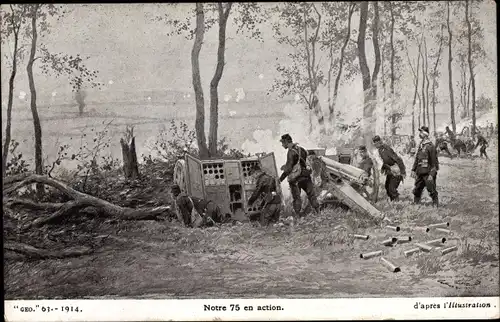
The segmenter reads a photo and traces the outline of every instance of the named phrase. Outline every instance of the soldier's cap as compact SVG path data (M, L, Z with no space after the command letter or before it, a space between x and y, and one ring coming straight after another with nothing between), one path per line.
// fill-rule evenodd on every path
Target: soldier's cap
M380 142L381 140L380 136L378 135L377 135L373 137L372 140L375 144L375 142Z
M367 150L366 146L362 145L358 147L358 150L361 151L367 151Z
M285 134L281 136L280 142L291 142L293 141L291 136L289 134Z
M428 136L430 132L429 133L429 128L427 126L423 126L419 128L420 133L421 132L425 132Z
M173 193L177 192L181 192L181 190L179 186L179 185L176 184L171 187L171 192Z

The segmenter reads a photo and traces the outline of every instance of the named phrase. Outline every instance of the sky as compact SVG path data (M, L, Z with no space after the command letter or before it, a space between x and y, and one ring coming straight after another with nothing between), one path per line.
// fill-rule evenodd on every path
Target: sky
M191 17L191 11L194 4L143 4L103 4L67 5L72 11L59 22L53 25L52 32L42 40L51 51L90 56L87 65L91 68L99 71L99 81L104 82L107 89L115 91L128 91L152 89L162 89L191 90L191 68L190 55L193 41L177 35L172 36L168 35L170 28L163 22L154 18L166 14L172 17ZM265 91L269 90L277 73L275 69L275 63L285 61L286 55L293 49L279 45L274 38L269 23L262 26L264 41L260 42L235 33L234 26L231 21L228 25L226 60L223 77L220 83L220 94L234 93L235 88L243 88L248 91ZM478 96L482 94L493 98L497 97L496 54L496 24L495 5L493 1L487 0L481 6L480 16L485 35L484 45L488 56L483 65L479 66L476 80ZM214 27L206 34L200 58L201 74L206 96L208 96L208 87L216 65L217 31ZM69 92L70 88L65 78L57 79L36 73L37 85L42 96L55 92ZM359 93L361 89L361 77L357 76L353 83L343 85L340 91L341 96L350 97L349 93ZM412 80L407 67L402 76L402 95L408 97L412 96ZM2 93L6 92L8 77L4 56L9 47L2 44ZM20 70L16 84L16 92L28 90L24 66ZM446 64L442 64L441 95L443 100L447 100L447 73ZM373 51L371 42L367 42L368 62L373 69ZM358 26L357 17L353 17L353 26ZM458 77L458 68L453 72Z

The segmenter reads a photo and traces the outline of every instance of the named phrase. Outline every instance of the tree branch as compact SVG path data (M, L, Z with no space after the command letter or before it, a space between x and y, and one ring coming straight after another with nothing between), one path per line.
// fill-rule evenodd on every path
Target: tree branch
M62 258L80 256L89 254L93 252L92 248L86 247L79 247L53 251L37 248L27 244L16 242L11 241L7 241L4 245L4 249L16 252L27 256L33 258L37 258L41 259L48 258Z

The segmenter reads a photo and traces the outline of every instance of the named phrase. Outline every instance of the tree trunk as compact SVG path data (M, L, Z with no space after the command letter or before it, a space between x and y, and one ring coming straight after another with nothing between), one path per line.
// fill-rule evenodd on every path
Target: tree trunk
M367 145L371 145L370 140L374 133L372 126L373 109L372 98L370 71L367 63L365 47L365 39L367 23L368 7L368 2L361 2L360 7L359 29L357 41L358 58L362 75L362 80L364 95L363 124L364 140Z
M421 97L421 104L422 110L421 108L422 118L422 123L425 127L427 125L426 123L426 119L425 112L426 108L425 89L425 80L426 82L425 75L426 72L425 67L425 60L423 50L423 46L420 47L419 54L421 55L422 61L422 76ZM424 35L422 35L421 45L422 44L426 41L425 40Z
M425 91L426 99L426 111L427 123L428 127L431 127L430 117L429 106L429 86L428 67L428 53L426 44L426 40L424 38L424 42L425 62L425 71L426 87Z
M12 25L14 36L13 61L12 59L13 64L11 74L9 80L9 91L8 96L7 115L6 130L5 139L2 157L2 178L5 178L7 168L7 164L8 154L11 138L12 116L13 99L14 87L14 83L17 71L17 61L18 47L19 31L19 27L15 25L14 12L11 5L12 15Z
M387 120L387 96L385 75L386 73L384 62L385 60L382 55L381 64L382 83L383 91L383 130L384 138L387 134L387 130L386 128ZM385 43L382 47L383 49L384 47Z
M393 106L395 91L394 85L395 81L395 57L394 34L395 18L394 14L393 5L391 1L388 2L391 17L390 34L391 62L390 66L391 70L390 86L391 100L391 134L394 135L396 134L396 117ZM412 126L414 129L414 121L412 118Z
M88 247L75 247L59 250L49 250L37 248L30 245L17 242L13 241L7 241L4 245L4 249L25 255L30 258L44 259L49 258L63 258L80 256L90 254L94 251Z
M433 67L432 78L433 83L432 86L432 96L433 118L433 124L434 132L436 135L436 113L435 109L436 105L436 93L435 93L437 85L437 76L438 78L437 70L442 52L443 36L443 28L441 28L440 39L439 37L439 42L438 57L437 55L436 61Z
M139 174L137 158L135 142L135 137L132 137L128 143L124 138L120 139L122 149L123 163L123 169L125 178L133 180L139 178Z
M43 172L42 143L42 132L40 120L37 109L37 96L33 73L33 67L37 46L37 25L38 9L42 6L38 4L34 4L32 9L31 26L31 47L29 59L27 66L27 70L30 92L30 105L33 119L35 142L35 173L41 175ZM43 191L43 186L37 184L37 193L40 197Z
M417 54L417 64L415 69L414 69L409 56L408 49L408 44L406 44L406 54L409 66L410 66L413 75L414 89L414 94L412 104L412 134L415 135L415 111L416 101L418 93L419 70L420 58L420 54ZM420 51L421 44L419 42L418 45L418 50ZM418 125L420 128L420 117L419 119Z
M378 36L379 30L379 9L377 0L372 2L374 9L374 19L372 23L372 38L374 50L375 58L375 63L372 77L371 81L371 85L373 92L373 97L376 98L377 94L377 83L378 75L380 70L381 60L380 48Z
M10 186L4 187L3 192L4 197L20 188L34 183L47 185L62 192L66 196L73 200L59 204L50 204L46 205L42 203L34 207L40 209L56 209L55 207L60 206L55 212L47 216L39 217L22 228L24 231L34 227L38 227L56 219L64 215L74 214L76 210L91 207L96 208L101 210L103 214L123 220L135 220L154 219L160 215L171 210L171 206L164 206L152 208L130 208L118 206L107 201L75 190L60 181L45 176L29 174L27 177L19 178L23 180L18 183L12 181ZM28 206L33 202L18 201L16 202Z
M228 17L231 9L232 3L228 3L225 11L222 3L218 3L219 21L219 39L217 55L217 64L215 73L210 84L210 116L209 139L209 152L210 156L217 156L218 130L218 86L223 73L225 61L224 62L226 35L226 29Z
M307 27L308 15L308 8L309 4L305 4L303 15L304 17L304 43L306 50L306 57L308 76L310 94L309 103L309 109L315 113L320 129L320 133L325 133L324 117L319 101L317 92L318 88L317 70L316 61L316 46L321 25L321 16L314 3L310 5L316 12L318 16L318 21L317 19L315 34L311 40L311 49L309 49L308 26Z
M201 81L199 61L199 56L203 42L205 30L203 3L196 3L196 25L194 42L191 54L192 74L192 81L195 94L196 112L195 128L200 159L207 158L209 153L208 152L205 133L205 119L204 100L204 96Z
M450 1L447 1L447 27L449 36L448 41L448 64L449 84L450 106L450 116L452 128L453 133L456 134L455 110L454 103L453 83L452 70L452 33L450 23Z
M351 27L352 17L356 4L349 4L348 19L347 31L346 36L343 43L340 54L339 69L337 76L335 80L334 91L330 109L330 123L333 123L334 117L334 108L336 104L336 100L338 95L338 91L341 77L343 69L345 51L350 39L351 31Z
M469 0L466 0L465 5L465 13L468 31L467 36L468 34L468 61L470 73L470 77L472 89L472 97L471 102L472 106L472 135L476 134L476 113L475 94L476 96L475 89L475 80L473 68L472 53L472 28L469 16Z

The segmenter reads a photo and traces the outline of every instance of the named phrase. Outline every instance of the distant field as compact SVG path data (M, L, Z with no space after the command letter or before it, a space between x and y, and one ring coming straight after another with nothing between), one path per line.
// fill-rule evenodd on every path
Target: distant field
M86 107L87 114L79 118L76 106L66 104L51 106L40 106L39 110L42 126L44 155L51 160L55 157L58 147L63 144L68 144L77 151L81 144L80 139L84 130L87 135L87 139L90 143L93 137L91 130L101 131L106 123L113 121L109 128L109 135L113 144L108 151L103 151L104 155L109 153L116 158L121 158L121 152L119 142L126 125L134 125L139 159L142 154L149 155L146 141L157 136L161 128L169 128L172 119L181 120L194 126L194 107L188 103L173 103L169 106L149 103L144 104L118 103L91 105ZM219 137L225 137L232 148L240 148L244 141L253 138L253 133L258 129L272 129L274 137L279 135L279 121L286 117L282 110L289 101L280 101L270 100L266 103L245 101L224 103L220 103ZM13 113L13 139L21 143L18 149L31 160L33 153L33 128L31 112L28 103L15 106ZM447 121L448 117L445 113L437 116L437 123ZM2 108L2 131L4 131L6 116L6 111ZM206 126L207 132L209 123L207 110L206 119ZM406 132L406 126L400 132ZM65 166L72 167L71 163Z

